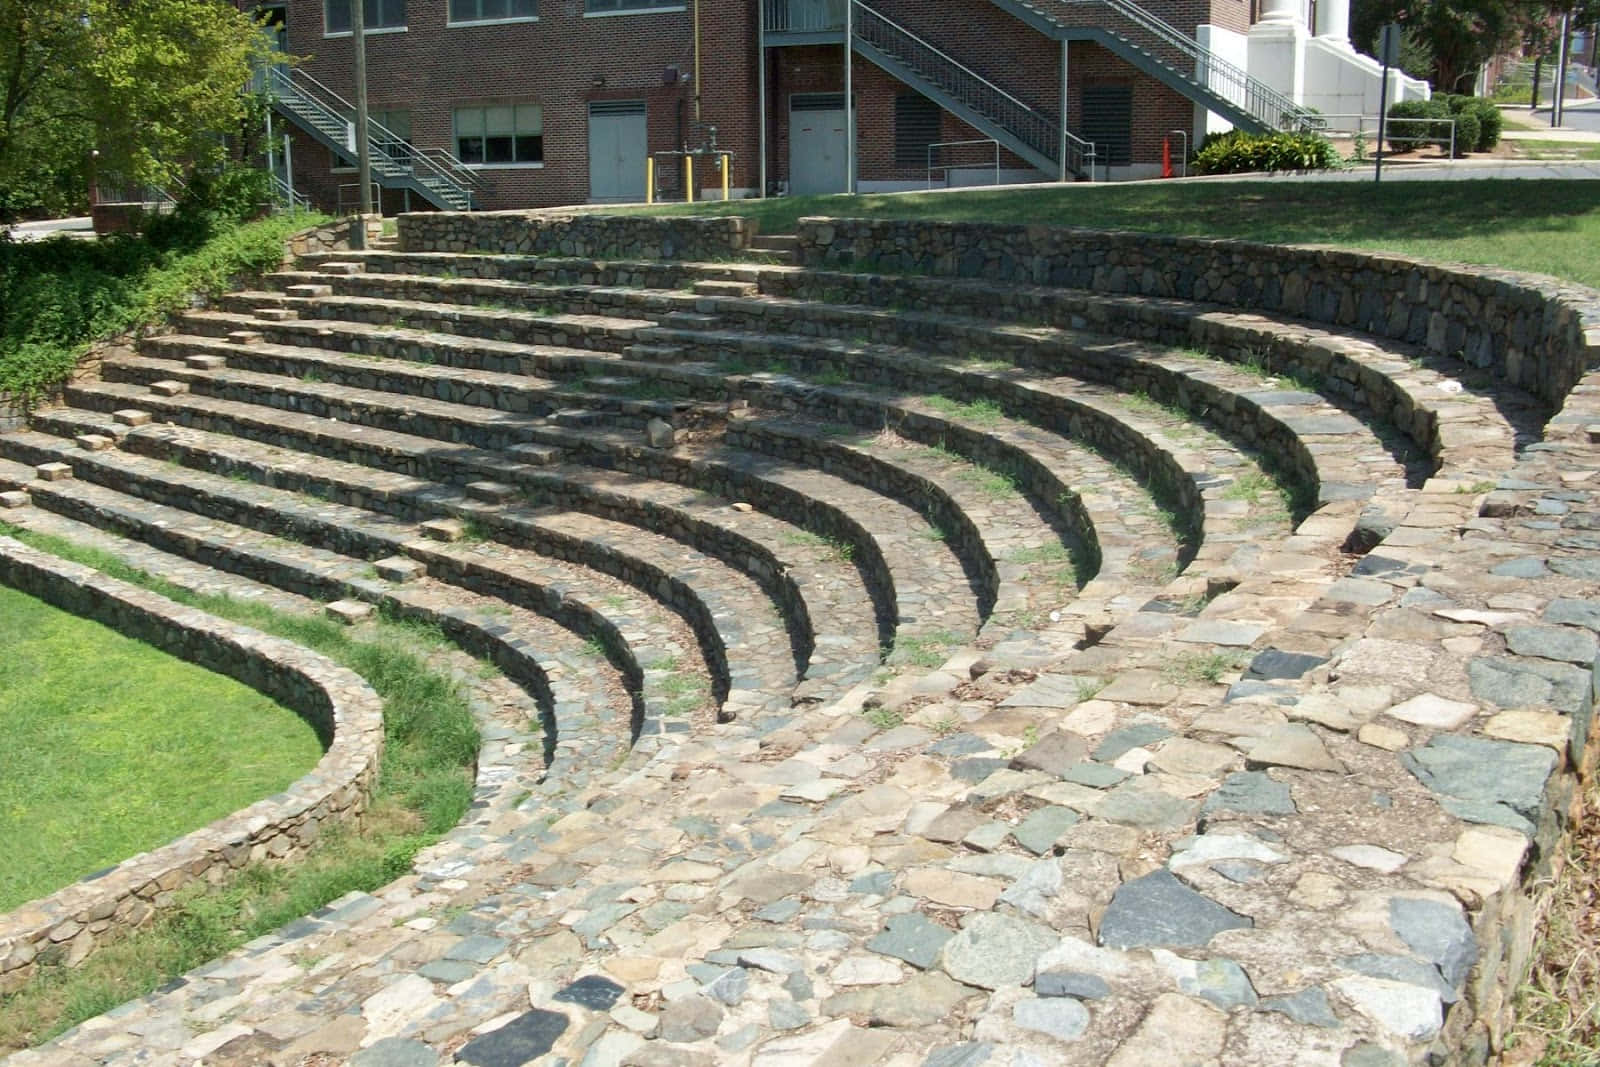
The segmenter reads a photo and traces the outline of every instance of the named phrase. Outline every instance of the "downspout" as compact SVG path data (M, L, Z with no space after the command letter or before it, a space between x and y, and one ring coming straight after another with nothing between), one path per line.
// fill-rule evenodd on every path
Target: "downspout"
M693 5L693 85L694 119L698 124L701 118L701 65L700 4L699 0L694 0Z
M757 5L758 31L758 144L759 166L757 196L763 198L767 195L768 112L767 107L767 60L765 38L765 3Z

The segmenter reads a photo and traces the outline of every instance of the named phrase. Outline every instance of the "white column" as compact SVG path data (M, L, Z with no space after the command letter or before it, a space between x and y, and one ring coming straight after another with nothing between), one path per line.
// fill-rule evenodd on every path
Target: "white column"
M1349 42L1349 0L1318 0L1315 32L1316 36L1326 38L1333 42Z
M1262 0L1259 22L1263 23L1270 22L1276 23L1295 22L1303 23L1303 0Z

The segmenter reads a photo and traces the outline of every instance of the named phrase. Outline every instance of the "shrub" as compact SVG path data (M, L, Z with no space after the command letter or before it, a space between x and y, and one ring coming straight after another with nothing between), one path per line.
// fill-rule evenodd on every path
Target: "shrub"
M1392 105L1389 110L1386 138L1392 151L1406 151L1431 146L1445 148L1448 144L1448 129L1442 125L1432 122L1406 120L1438 119L1451 117L1442 99L1436 97L1429 100L1405 100Z
M1477 97L1440 93L1425 101L1412 100L1399 102L1390 108L1387 135L1391 148L1401 151L1430 145L1446 150L1450 142L1450 130L1441 124L1405 121L1419 119L1454 119L1456 123L1455 137L1457 157L1469 152L1488 151L1498 144L1503 126L1503 117L1493 102Z
M59 238L41 242L19 243L0 240L0 393L12 393L30 405L67 375L89 342L156 321L187 306L192 292L223 292L233 277L273 270L281 260L284 237L312 221L309 217L284 216L242 226L221 226L213 233L207 220L213 217L193 210L184 216L184 226L202 225L195 231L170 222L164 236L177 244L163 244L149 237L114 236L91 242ZM198 231L210 236L192 249L185 244Z
M1207 137L1195 159L1194 170L1201 174L1325 170L1338 166L1339 157L1331 142L1321 135L1310 132L1277 132L1266 134L1251 134L1240 131L1230 131L1214 137Z

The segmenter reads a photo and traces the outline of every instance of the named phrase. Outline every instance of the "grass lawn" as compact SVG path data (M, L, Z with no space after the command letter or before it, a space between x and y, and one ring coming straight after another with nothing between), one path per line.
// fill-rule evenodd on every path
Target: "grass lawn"
M1028 223L1386 250L1420 258L1497 266L1554 275L1600 288L1600 188L1594 182L1543 180L1481 180L1454 182L1307 182L1284 179L1275 181L1088 184L913 194L806 197L655 207L657 213L741 214L757 218L763 233L789 233L800 216L815 215Z
M1512 143L1518 155L1524 158L1548 160L1600 160L1600 144L1574 141L1521 139Z
M323 751L311 726L290 710L250 688L6 587L0 591L0 727L6 735L0 758L0 913L50 892L85 875L165 843L283 788L315 765Z

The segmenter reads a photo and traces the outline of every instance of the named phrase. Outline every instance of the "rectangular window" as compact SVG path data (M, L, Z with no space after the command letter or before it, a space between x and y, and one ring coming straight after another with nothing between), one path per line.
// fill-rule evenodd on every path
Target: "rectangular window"
M924 167L928 164L927 147L938 141L941 125L941 109L931 99L916 93L896 95L895 101L894 152L895 165L903 167Z
M449 22L460 23L487 21L501 21L536 18L538 14L537 0L449 0Z
M406 28L406 0L363 0L364 29ZM347 33L351 31L351 0L325 0L325 33Z
M655 9L683 9L686 5L684 0L586 0L586 14L604 14L628 12L643 12Z
M492 106L455 109L453 117L457 155L464 163L494 165L542 163L542 107L531 104L502 104Z

